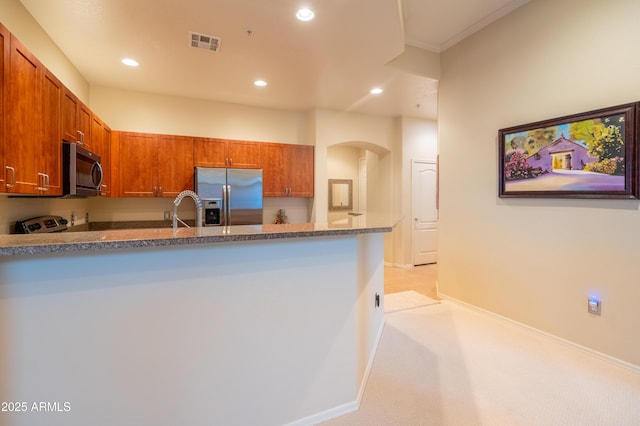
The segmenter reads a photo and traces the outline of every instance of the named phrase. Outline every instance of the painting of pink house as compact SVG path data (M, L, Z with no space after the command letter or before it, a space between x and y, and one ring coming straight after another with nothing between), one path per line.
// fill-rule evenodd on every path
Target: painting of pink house
M499 197L614 198L640 198L640 176L636 162L640 160L638 142L640 138L637 122L640 118L640 102L583 113L499 130Z
M564 134L551 144L540 150L527 159L530 166L534 168L540 167L543 172L551 172L555 170L583 170L586 164L597 161L597 158L589 157L587 148L575 142L565 138Z

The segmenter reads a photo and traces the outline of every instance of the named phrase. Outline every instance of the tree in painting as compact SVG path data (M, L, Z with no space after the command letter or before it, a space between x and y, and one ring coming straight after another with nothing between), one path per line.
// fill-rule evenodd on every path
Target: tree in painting
M586 164L584 170L588 171L613 175L625 175L624 161L625 151L623 133L624 135L624 115L610 116L603 119L588 120L572 123L570 127L571 138L575 140L583 140L587 147L589 155L598 159L596 162Z

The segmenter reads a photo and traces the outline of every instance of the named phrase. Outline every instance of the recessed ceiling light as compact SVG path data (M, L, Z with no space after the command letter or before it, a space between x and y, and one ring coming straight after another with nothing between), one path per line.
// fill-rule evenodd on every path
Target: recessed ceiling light
M380 94L384 91L380 88L374 88L370 90L370 93L375 95Z
M126 65L132 67L136 67L140 64L135 60L130 58L123 58L121 62Z
M302 8L297 11L296 16L299 20L304 21L309 21L313 19L315 15L313 11L310 9L306 8Z
M261 87L267 86L267 82L263 80L256 80L255 82L254 80L254 85Z

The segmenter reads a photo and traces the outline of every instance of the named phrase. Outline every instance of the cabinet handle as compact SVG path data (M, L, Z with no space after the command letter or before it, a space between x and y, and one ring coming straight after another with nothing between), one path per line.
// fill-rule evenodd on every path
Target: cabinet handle
M84 142L84 133L79 130L77 130L78 137L77 144L78 142L81 146Z
M6 188L11 188L15 186L16 181L15 170L14 168L9 166L5 166L5 171L6 185L5 183ZM11 172L11 183L9 183L9 179L7 177L7 172Z
M47 189L44 187L45 183L45 174L43 173L38 173L40 172L37 173L38 179L38 185L36 189L41 191L45 191Z
M155 185L153 188L153 196L157 196L157 188Z
M50 176L48 174L44 174L45 183L44 186L45 189L43 190L49 190L50 188Z
M163 194L163 189L160 185L159 189L159 193L158 197L159 196L161 197Z

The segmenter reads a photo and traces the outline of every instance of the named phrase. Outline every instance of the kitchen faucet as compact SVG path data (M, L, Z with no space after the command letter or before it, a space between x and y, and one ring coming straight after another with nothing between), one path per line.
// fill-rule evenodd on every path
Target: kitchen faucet
M184 225L188 228L189 226L183 221L179 219L177 213L177 209L180 204L185 197L189 196L194 200L196 207L197 211L196 218L196 227L202 227L202 220L203 202L201 198L193 191L189 190L185 190L178 194L174 201L173 222L173 230L176 231L178 226L178 221Z

